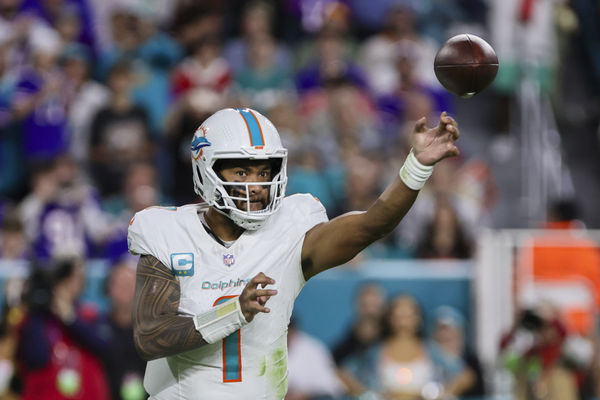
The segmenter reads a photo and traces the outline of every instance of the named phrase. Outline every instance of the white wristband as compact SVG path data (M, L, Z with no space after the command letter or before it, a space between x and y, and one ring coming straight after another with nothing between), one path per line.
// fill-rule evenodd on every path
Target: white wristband
M239 296L235 298L218 305L207 312L193 317L194 323L197 331L201 333L204 340L210 344L215 343L238 330L248 323L245 318L241 310L241 306L239 302Z
M412 148L406 159L404 164L400 170L399 175L401 179L406 185L408 187L413 190L420 190L432 174L434 166L426 166L420 163L413 154Z

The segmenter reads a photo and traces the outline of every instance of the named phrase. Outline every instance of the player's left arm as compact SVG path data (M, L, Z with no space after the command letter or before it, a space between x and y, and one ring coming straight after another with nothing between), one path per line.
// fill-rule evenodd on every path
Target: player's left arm
M302 249L302 266L305 278L307 279L325 270L347 262L372 243L384 237L393 231L413 204L418 194L418 190L410 189L398 176L366 211L354 212L347 213L328 222L317 225L307 232ZM427 129L425 118L420 119L415 125L411 139L414 155L419 163L426 166L430 166L447 157L458 155L459 151L454 142L459 138L459 131L456 121L444 112L441 116L439 124L435 128Z

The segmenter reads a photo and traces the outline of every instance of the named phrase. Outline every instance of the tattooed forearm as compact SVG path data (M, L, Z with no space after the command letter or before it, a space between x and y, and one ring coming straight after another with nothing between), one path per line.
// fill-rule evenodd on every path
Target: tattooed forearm
M145 255L140 258L137 269L135 296L133 313L134 341L139 354L146 361L179 353L197 348L206 344L201 335L195 328L192 318L183 316L177 314L180 297L180 288L179 283L168 268L153 256Z

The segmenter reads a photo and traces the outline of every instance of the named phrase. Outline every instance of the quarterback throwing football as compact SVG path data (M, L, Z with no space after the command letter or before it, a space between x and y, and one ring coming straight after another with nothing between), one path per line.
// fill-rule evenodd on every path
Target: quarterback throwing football
M154 207L137 213L130 224L128 239L130 252L141 255L138 266L134 310L134 336L138 352L148 361L144 385L153 400L187 399L283 399L287 390L287 329L295 299L308 279L322 271L347 262L369 245L392 231L409 209L438 161L459 154L454 142L460 136L456 122L443 112L436 127L427 129L425 117L417 122L412 133L412 149L397 177L367 211L349 213L329 221L322 205L310 195L300 194L285 197L287 152L282 146L277 130L267 118L252 109L224 109L209 117L195 132L191 147L195 190L206 203L172 207Z

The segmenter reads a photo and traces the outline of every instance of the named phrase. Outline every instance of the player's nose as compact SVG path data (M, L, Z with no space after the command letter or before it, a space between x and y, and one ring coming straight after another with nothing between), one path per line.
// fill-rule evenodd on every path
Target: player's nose
M248 190L250 195L255 194L261 191L264 187L263 185L248 185Z

